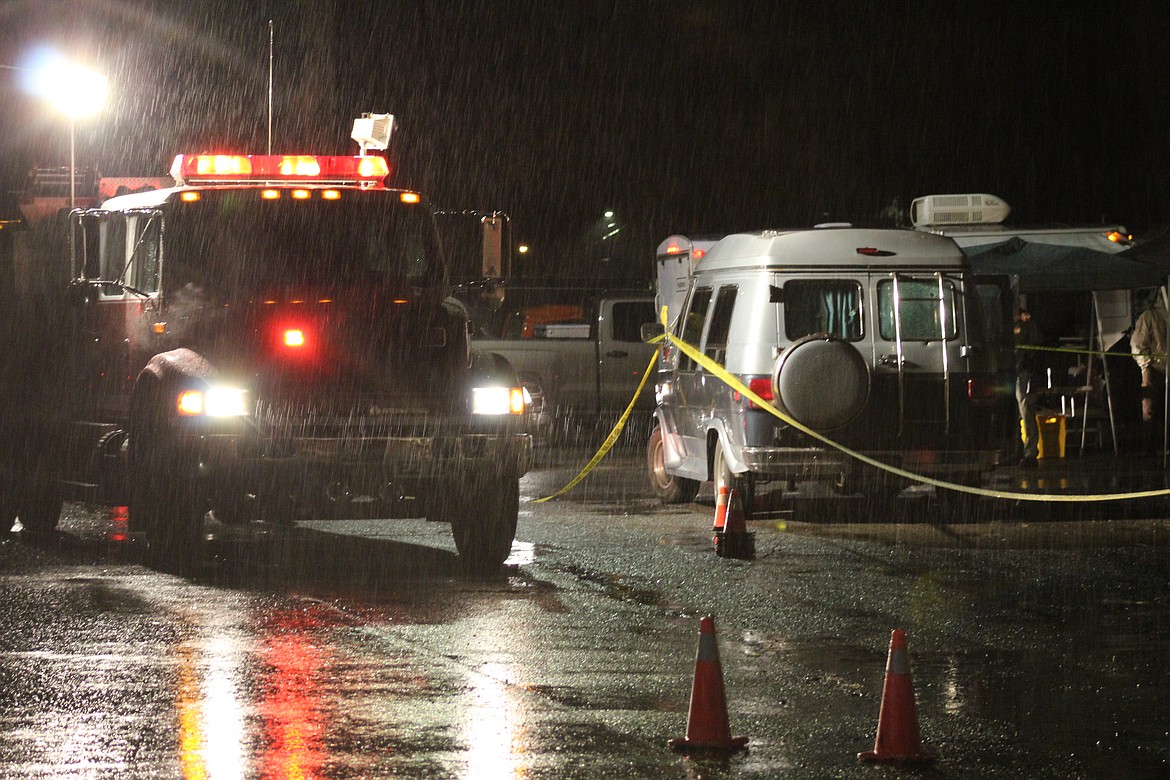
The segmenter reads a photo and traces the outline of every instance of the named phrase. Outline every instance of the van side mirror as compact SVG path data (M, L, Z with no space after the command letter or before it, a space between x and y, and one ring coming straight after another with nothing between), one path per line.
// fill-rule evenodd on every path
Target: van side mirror
M640 328L640 335L643 342L649 342L657 338L665 336L665 327L659 322L653 322L649 323L643 323Z

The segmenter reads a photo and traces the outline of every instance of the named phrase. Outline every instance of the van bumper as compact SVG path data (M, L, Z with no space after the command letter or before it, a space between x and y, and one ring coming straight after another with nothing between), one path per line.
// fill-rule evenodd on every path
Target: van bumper
M802 478L806 479L833 478L850 471L875 468L838 450L819 448L746 447L742 450L743 460L751 472L767 478L782 479ZM866 451L859 453L880 463L918 475L936 478L962 477L989 472L999 465L1000 455L999 450L908 450L904 451Z

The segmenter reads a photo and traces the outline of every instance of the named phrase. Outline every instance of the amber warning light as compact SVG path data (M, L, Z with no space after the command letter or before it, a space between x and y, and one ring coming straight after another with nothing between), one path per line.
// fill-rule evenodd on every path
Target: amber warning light
M250 181L279 182L323 182L357 184L367 186L379 186L389 174L389 166L386 158L377 156L290 155L177 155L169 172L179 185L203 182L217 182L224 183Z

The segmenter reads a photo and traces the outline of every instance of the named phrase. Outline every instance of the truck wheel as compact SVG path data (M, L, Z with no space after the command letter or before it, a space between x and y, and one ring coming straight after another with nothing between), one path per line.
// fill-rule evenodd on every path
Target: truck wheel
M29 485L26 490L18 493L16 501L16 513L26 531L33 535L47 535L54 531L58 523L63 504L59 491L54 484Z
M668 504L687 503L693 501L698 494L700 486L699 481L668 474L664 464L664 453L661 430L656 427L651 434L647 447L647 463L650 482L654 493L662 502Z
M159 404L146 403L132 412L130 428L130 481L129 522L132 531L145 536L144 563L151 568L183 575L193 572L200 560L203 546L201 537L204 509L199 486L192 482L184 483L184 475L189 475L192 470L184 468L184 455L166 441L167 434Z
M510 553L516 530L519 504L519 478L503 477L487 472L477 472L464 479L462 485L453 487L459 492L453 499L450 519L454 541L463 565L470 573L489 574L497 572Z
M151 568L184 576L195 572L202 560L203 549L202 526L204 511L197 486L178 484L178 480L162 474L144 474L137 472L130 504L130 521L133 528L143 530L146 535L145 564Z
M755 496L755 483L750 473L739 476L733 474L727 466L723 449L717 442L715 446L715 452L713 472L714 480L714 497L717 502L722 487L727 486L729 494L731 490L736 489L745 518L750 519L753 513Z

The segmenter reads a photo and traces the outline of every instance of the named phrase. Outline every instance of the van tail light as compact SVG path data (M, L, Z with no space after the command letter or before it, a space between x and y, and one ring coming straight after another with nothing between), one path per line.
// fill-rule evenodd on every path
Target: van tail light
M997 400L1000 396L1000 389L993 377L985 376L969 378L967 382L967 394L970 401L977 404L989 404Z
M770 403L773 399L772 383L770 377L757 377L749 380L748 387L751 391L764 400ZM749 409L761 409L757 404L749 400Z

